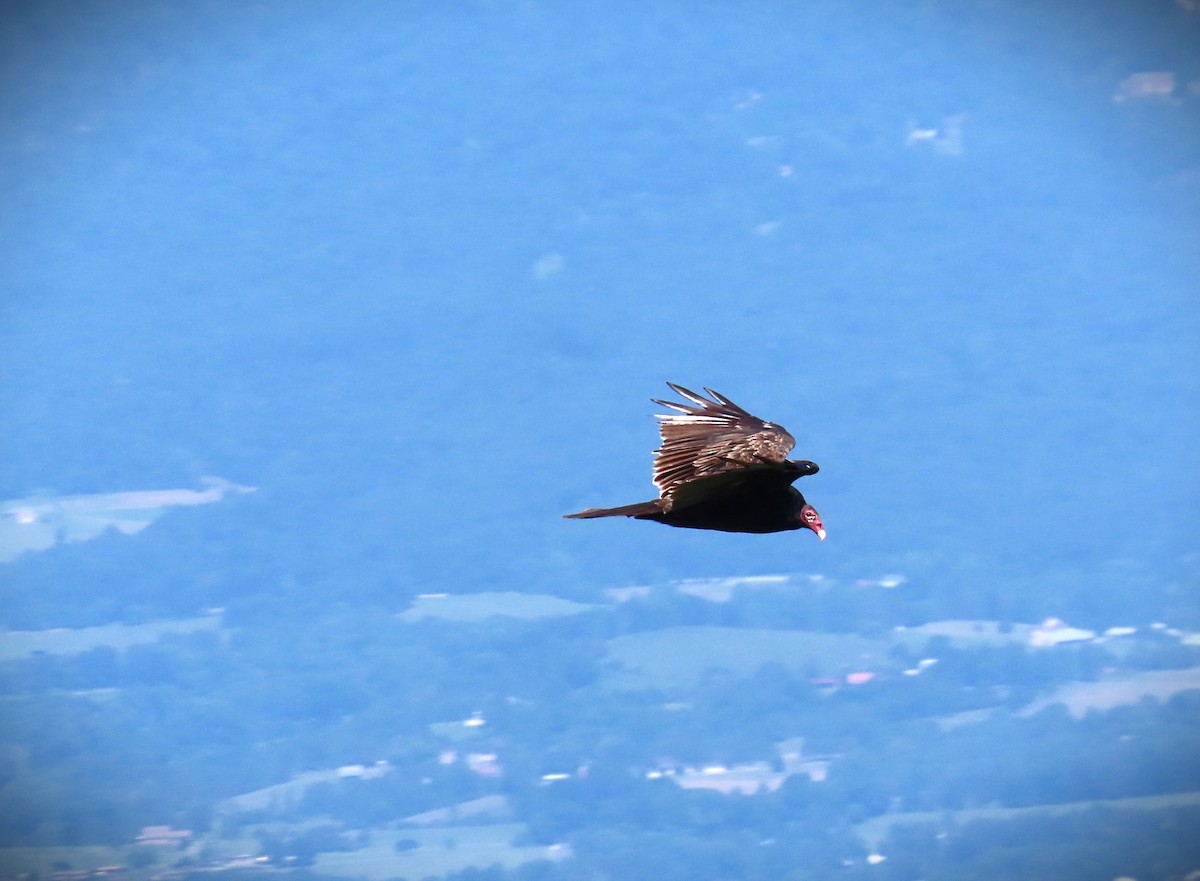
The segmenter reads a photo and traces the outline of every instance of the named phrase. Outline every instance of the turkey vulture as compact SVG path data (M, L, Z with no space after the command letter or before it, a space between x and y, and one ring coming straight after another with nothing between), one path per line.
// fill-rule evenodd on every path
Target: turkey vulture
M658 416L661 446L655 453L653 481L661 495L650 501L611 508L594 508L564 516L576 520L620 515L661 522L672 526L730 532L767 533L808 528L823 541L826 534L819 514L791 484L800 477L817 473L819 467L811 461L786 459L796 440L781 426L759 419L712 389L705 389L711 399L669 382L670 388L692 404L653 400L678 413Z

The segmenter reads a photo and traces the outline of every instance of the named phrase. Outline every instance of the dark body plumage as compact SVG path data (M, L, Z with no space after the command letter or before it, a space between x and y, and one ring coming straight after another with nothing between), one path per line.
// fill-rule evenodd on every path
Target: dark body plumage
M809 528L822 539L826 536L819 515L792 484L798 477L818 473L818 465L808 460L791 461L786 458L796 441L784 428L757 418L713 390L705 389L711 400L670 382L669 386L693 405L655 400L679 413L658 417L662 445L655 451L654 482L660 489L660 498L615 508L596 508L565 516L575 519L624 516L655 521L678 527L749 533L767 533Z

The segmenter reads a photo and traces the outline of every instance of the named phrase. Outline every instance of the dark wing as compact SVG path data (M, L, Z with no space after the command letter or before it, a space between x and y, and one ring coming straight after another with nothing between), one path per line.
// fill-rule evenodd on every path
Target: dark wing
M711 400L675 384L669 383L670 388L694 405L658 400L654 402L676 410L676 414L658 416L662 447L655 451L653 481L664 498L672 498L680 487L694 480L753 467L776 466L791 472L797 469L785 464L787 455L795 445L795 439L782 427L755 417L712 389L705 389ZM802 467L795 476L816 471L803 467L809 463L795 463Z
M790 486L802 473L790 467L791 463L776 464L770 463L744 466L736 469L708 475L674 486L669 497L654 500L668 507L664 510L673 511L703 504L718 499L727 499L741 495L757 495Z

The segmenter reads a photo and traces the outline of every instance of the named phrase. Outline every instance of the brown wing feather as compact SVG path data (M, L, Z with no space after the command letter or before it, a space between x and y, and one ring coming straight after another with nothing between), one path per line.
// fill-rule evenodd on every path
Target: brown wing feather
M678 414L658 415L661 445L655 452L653 481L663 498L670 498L680 486L694 480L755 465L782 464L795 444L795 439L782 427L755 417L712 389L705 389L711 400L680 386L667 383L675 392L690 401L692 405L660 400L654 402L675 410Z

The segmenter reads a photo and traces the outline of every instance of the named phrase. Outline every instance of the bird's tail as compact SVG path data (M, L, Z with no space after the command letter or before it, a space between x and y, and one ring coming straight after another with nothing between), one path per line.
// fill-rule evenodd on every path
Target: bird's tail
M589 519L614 516L622 516L635 517L641 515L651 515L663 512L663 499L659 498L649 501L611 508L591 508L580 512L563 515L567 519Z

